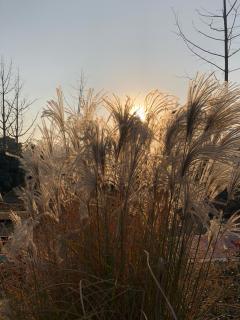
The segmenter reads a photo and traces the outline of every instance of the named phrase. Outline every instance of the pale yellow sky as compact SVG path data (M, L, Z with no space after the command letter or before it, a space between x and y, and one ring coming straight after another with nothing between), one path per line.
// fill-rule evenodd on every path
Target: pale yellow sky
M5 58L12 59L16 67L20 67L20 72L25 83L25 92L29 97L38 99L28 117L29 122L45 105L47 100L53 97L57 86L61 85L68 97L73 93L72 86L76 85L83 70L87 81L87 85L98 90L102 89L107 92L114 92L120 95L129 94L137 98L137 103L141 103L142 98L147 91L157 89L179 96L182 101L187 91L188 76L193 76L198 71L204 72L214 70L192 55L175 33L176 29L172 8L178 13L183 28L187 35L210 48L222 50L222 48L217 48L215 43L208 42L196 35L193 29L192 20L198 21L195 8L204 7L210 10L221 8L222 1L218 0L120 0L17 0L0 0L0 35L1 41L0 52ZM232 63L233 67L239 67L240 55ZM232 80L238 82L240 71L232 75Z

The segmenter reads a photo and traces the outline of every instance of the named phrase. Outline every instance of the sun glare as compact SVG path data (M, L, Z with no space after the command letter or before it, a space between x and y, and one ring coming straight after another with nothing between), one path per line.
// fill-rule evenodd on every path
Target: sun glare
M134 106L133 111L136 115L137 116L139 117L141 121L144 121L146 117L144 107L140 105L136 105L138 106Z

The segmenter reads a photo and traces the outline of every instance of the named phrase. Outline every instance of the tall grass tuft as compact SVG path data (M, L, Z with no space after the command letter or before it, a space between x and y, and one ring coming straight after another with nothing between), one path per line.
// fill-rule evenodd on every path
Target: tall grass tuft
M181 107L173 97L154 91L145 98L145 121L141 120L134 111L134 101L129 97L123 101L115 96L111 98L96 94L91 90L85 95L80 112L65 110L62 90L57 90L57 100L50 101L43 113L42 136L41 141L27 153L24 162L27 169L26 186L20 192L30 218L23 222L14 214L15 233L3 250L10 260L2 266L2 289L10 307L10 319L31 319L35 320L74 319L182 319L186 320L203 319L203 304L207 290L210 298L209 277L213 262L214 251L219 240L233 233L238 235L239 226L237 213L224 225L221 213L214 204L216 196L227 188L229 197L233 197L239 187L240 135L240 88L233 86L226 87L210 77L198 76L190 84L186 103ZM109 119L100 119L96 112L104 106L109 114ZM203 248L201 243L208 236L208 247ZM209 212L214 217L210 221Z

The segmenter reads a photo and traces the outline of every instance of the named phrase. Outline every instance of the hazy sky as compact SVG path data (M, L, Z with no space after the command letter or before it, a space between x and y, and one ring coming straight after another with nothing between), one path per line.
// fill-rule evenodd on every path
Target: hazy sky
M186 75L193 76L198 70L202 71L209 70L209 66L202 62L191 54L174 32L176 30L172 8L178 13L183 28L190 37L197 39L192 27L192 22L196 17L195 8L204 7L209 9L222 7L222 0L165 0L54 0L0 0L0 53L6 58L12 58L15 66L19 66L22 77L25 82L25 91L30 97L39 99L34 108L35 112L45 105L46 100L54 96L56 86L61 85L69 94L80 77L81 69L85 74L88 85L97 89L103 89L109 92L113 91L121 95L126 93L137 96L156 88L174 94L183 98L186 92L187 84ZM231 79L237 82L240 75L240 71L234 74ZM240 54L234 65L240 60Z

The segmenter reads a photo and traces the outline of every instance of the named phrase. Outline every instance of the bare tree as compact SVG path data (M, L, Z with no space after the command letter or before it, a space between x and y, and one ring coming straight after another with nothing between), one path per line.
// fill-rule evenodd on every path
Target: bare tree
M4 153L7 149L7 142L10 138L14 138L16 144L19 144L19 138L27 134L30 130L35 122L36 118L32 122L26 129L24 126L24 115L28 110L34 101L29 101L23 97L22 91L23 85L20 80L19 71L16 76L14 74L11 61L9 64L5 63L3 58L1 58L0 67L0 130L2 133L1 148Z
M18 144L19 143L19 139L27 134L32 128L37 118L37 114L29 126L25 127L24 125L25 121L24 117L26 113L35 101L35 100L30 101L25 98L22 93L23 88L23 84L20 79L19 72L20 71L18 71L15 83L15 87L14 87L16 99L15 100L14 106L12 112L12 120L9 132L9 135L14 138L16 143Z
M216 68L224 73L224 79L227 83L229 79L229 73L233 72L240 69L240 68L230 69L229 67L230 59L240 51L240 48L234 49L232 48L232 44L233 40L237 39L240 35L237 31L240 26L236 24L238 19L239 13L239 6L240 8L239 0L235 0L231 2L230 0L222 0L222 7L220 11L215 13L210 12L204 9L200 10L196 10L202 22L209 28L209 32L205 32L194 25L195 30L202 36L215 42L222 43L223 47L223 52L212 51L205 47L205 48L200 45L196 42L188 38L180 26L178 18L176 14L175 14L177 29L178 27L178 34L183 40L189 50L196 56L206 62L212 65ZM216 58L223 59L220 63L216 62ZM213 57L215 60L212 60Z
M79 115L80 113L84 103L84 96L85 82L85 78L83 72L81 72L81 75L79 83L78 91L78 95L77 100L78 98L78 102L77 111Z
M11 61L8 65L4 63L3 57L2 59L1 57L0 68L0 108L1 112L0 117L0 128L2 132L2 148L5 153L7 146L7 140L8 132L11 127L11 117L16 99L15 88L15 84L13 81L12 67L12 63Z

